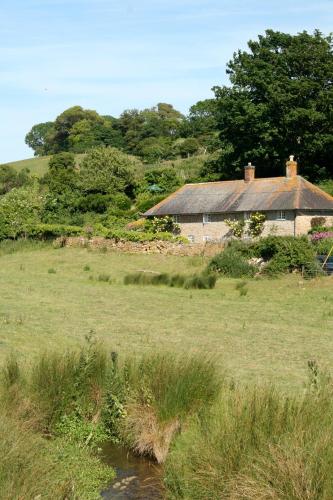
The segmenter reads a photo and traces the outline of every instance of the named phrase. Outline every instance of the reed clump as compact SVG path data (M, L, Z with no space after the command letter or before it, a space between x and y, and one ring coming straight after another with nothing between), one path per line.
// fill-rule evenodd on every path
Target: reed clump
M124 284L127 285L161 285L189 289L211 289L215 287L217 278L215 274L207 273L188 275L176 274L172 275L165 273L136 272L128 274L124 277Z

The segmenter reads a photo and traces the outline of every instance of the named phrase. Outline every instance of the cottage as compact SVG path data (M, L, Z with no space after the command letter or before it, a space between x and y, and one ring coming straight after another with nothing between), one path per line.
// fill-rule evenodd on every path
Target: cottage
M249 163L244 169L244 179L242 180L187 184L168 197L145 213L145 217L171 215L180 226L181 234L189 238L191 242L216 241L230 237L230 229L224 220L231 219L242 219L247 220L253 212L261 212L265 214L266 218L263 235L273 234L284 235L299 235L306 234L310 228L312 217L324 217L328 225L333 226L333 197L298 175L296 162L292 155L286 165L286 177L255 178L255 167Z

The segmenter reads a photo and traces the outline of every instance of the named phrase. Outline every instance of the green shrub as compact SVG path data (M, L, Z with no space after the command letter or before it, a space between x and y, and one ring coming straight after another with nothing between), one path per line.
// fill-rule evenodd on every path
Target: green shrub
M333 246L333 238L325 238L320 240L319 240L313 244L314 246L315 252L316 250L317 255L327 255L331 250Z
M40 223L33 226L30 230L28 235L33 238L46 239L51 239L62 236L78 236L84 234L83 228L79 226L72 226L60 224L44 224Z
M306 237L278 236L269 236L254 243L252 248L255 255L262 258L266 261L269 261L267 265L264 269L264 273L272 275L282 273L291 272L295 270L299 271L303 269L313 270L316 266L315 255L315 251L313 246Z
M248 263L240 251L237 250L232 246L226 247L226 249L212 258L208 265L208 270L212 272L216 272L225 276L236 278L240 278L248 276L254 276L257 271L256 267Z

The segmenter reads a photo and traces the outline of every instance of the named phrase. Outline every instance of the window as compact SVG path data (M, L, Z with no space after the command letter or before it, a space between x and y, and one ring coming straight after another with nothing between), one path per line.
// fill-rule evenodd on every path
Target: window
M284 211L278 211L277 213L276 220L286 220L286 212Z
M203 224L211 223L212 221L212 215L210 214L203 214Z
M212 238L210 236L206 235L204 236L203 237L203 241L206 242L212 241Z
M190 243L194 243L195 242L195 238L194 235L187 235L187 237Z
M180 218L179 215L173 215L173 219L174 223L178 224L180 222Z

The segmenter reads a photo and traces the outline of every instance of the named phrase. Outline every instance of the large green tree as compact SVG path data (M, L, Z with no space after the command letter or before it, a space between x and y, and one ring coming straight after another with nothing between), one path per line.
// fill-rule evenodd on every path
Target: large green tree
M91 193L112 194L118 192L124 192L131 195L133 191L135 181L135 177L134 173L139 161L123 153L115 148L107 147L101 147L93 149L87 154L82 163L80 169L80 186L83 192L87 194Z
M242 167L250 161L257 166L257 176L267 176L284 175L284 162L290 154L294 154L299 162L302 174L314 180L333 176L333 63L332 36L323 36L318 30L311 34L304 32L294 35L267 30L265 35L259 37L257 41L249 41L249 51L238 51L228 65L227 72L230 76L232 87L214 87L218 110L218 122L222 152L218 161L206 166L202 172L204 176L217 179L226 179L242 177Z

